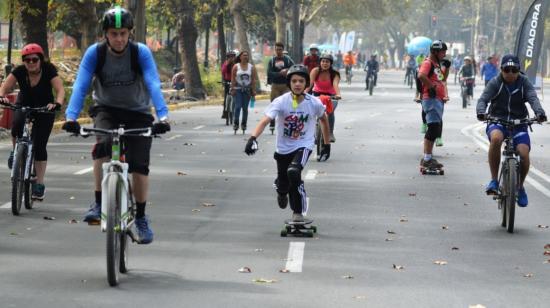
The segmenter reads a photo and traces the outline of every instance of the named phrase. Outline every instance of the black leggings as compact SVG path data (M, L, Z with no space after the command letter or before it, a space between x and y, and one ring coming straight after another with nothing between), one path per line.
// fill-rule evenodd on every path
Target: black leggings
M307 202L305 189L300 174L303 169L304 168L311 153L311 150L305 148L301 148L288 154L283 154L275 153L274 158L277 163L277 178L275 181L275 186L278 194L289 194L289 200L290 206L294 213L302 213L307 211Z
M36 161L47 161L47 152L46 148L51 131L53 127L55 116L54 114L42 113L33 115L33 126L31 136L32 141L33 139L33 147L34 157ZM24 112L19 110L15 111L11 133L14 138L22 137L26 117Z

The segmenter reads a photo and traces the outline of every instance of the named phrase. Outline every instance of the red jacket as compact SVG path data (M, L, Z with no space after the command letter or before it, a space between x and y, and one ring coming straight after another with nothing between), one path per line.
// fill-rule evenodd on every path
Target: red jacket
M316 56L309 55L304 57L303 64L308 68L308 72L311 72L311 70L319 65L319 56L316 55Z

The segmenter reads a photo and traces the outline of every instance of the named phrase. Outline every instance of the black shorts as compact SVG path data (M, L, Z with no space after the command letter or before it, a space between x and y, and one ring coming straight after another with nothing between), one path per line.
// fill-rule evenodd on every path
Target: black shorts
M95 128L112 129L118 128L121 123L126 129L151 127L153 123L154 119L152 115L138 112L103 106L94 106L90 112L93 115ZM129 173L134 172L145 175L149 174L150 153L152 141L152 137L130 136L123 137L124 146L124 150L126 161L129 165ZM111 156L111 141L109 137L105 136L98 136L97 141L92 151L93 160L98 159L106 158Z

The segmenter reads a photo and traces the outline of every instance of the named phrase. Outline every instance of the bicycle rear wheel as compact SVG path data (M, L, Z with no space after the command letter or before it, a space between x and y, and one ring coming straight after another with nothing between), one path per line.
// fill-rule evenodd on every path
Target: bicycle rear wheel
M120 261L121 241L120 218L121 220L120 203L122 190L121 188L122 184L117 175L111 174L108 180L108 200L106 240L107 274L108 282L110 286L116 286L118 283L118 277Z
M507 164L508 172L506 182L506 190L507 190L505 198L506 200L506 218L507 232L513 233L515 216L515 209L516 199L518 187L518 173L517 175L518 167L518 162L514 159L508 159Z
M13 166L12 189L12 199L11 206L13 215L19 215L20 213L21 206L23 202L23 196L25 189L25 168L27 153L27 144L18 144L17 149L17 153L15 154Z
M369 94L371 97L373 93L374 83L374 79L371 77L369 81Z
M465 87L461 87L461 89L462 105L463 109L467 108L468 98L467 100L467 95Z

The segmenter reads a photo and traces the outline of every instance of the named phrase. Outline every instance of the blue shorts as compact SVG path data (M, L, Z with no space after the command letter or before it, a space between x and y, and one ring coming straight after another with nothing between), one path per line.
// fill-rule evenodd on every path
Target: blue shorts
M422 102L422 106L423 110L426 114L426 121L428 124L433 123L440 123L442 122L443 110L443 102L440 100L436 98L431 98L429 99L423 99Z
M520 144L526 144L531 150L530 139L528 132L528 128L527 125L520 125L515 127L512 133L513 135L513 143L515 148ZM508 137L508 132L503 125L495 123L491 123L487 125L486 133L490 142L490 136L492 131L497 130L501 131L504 137Z

